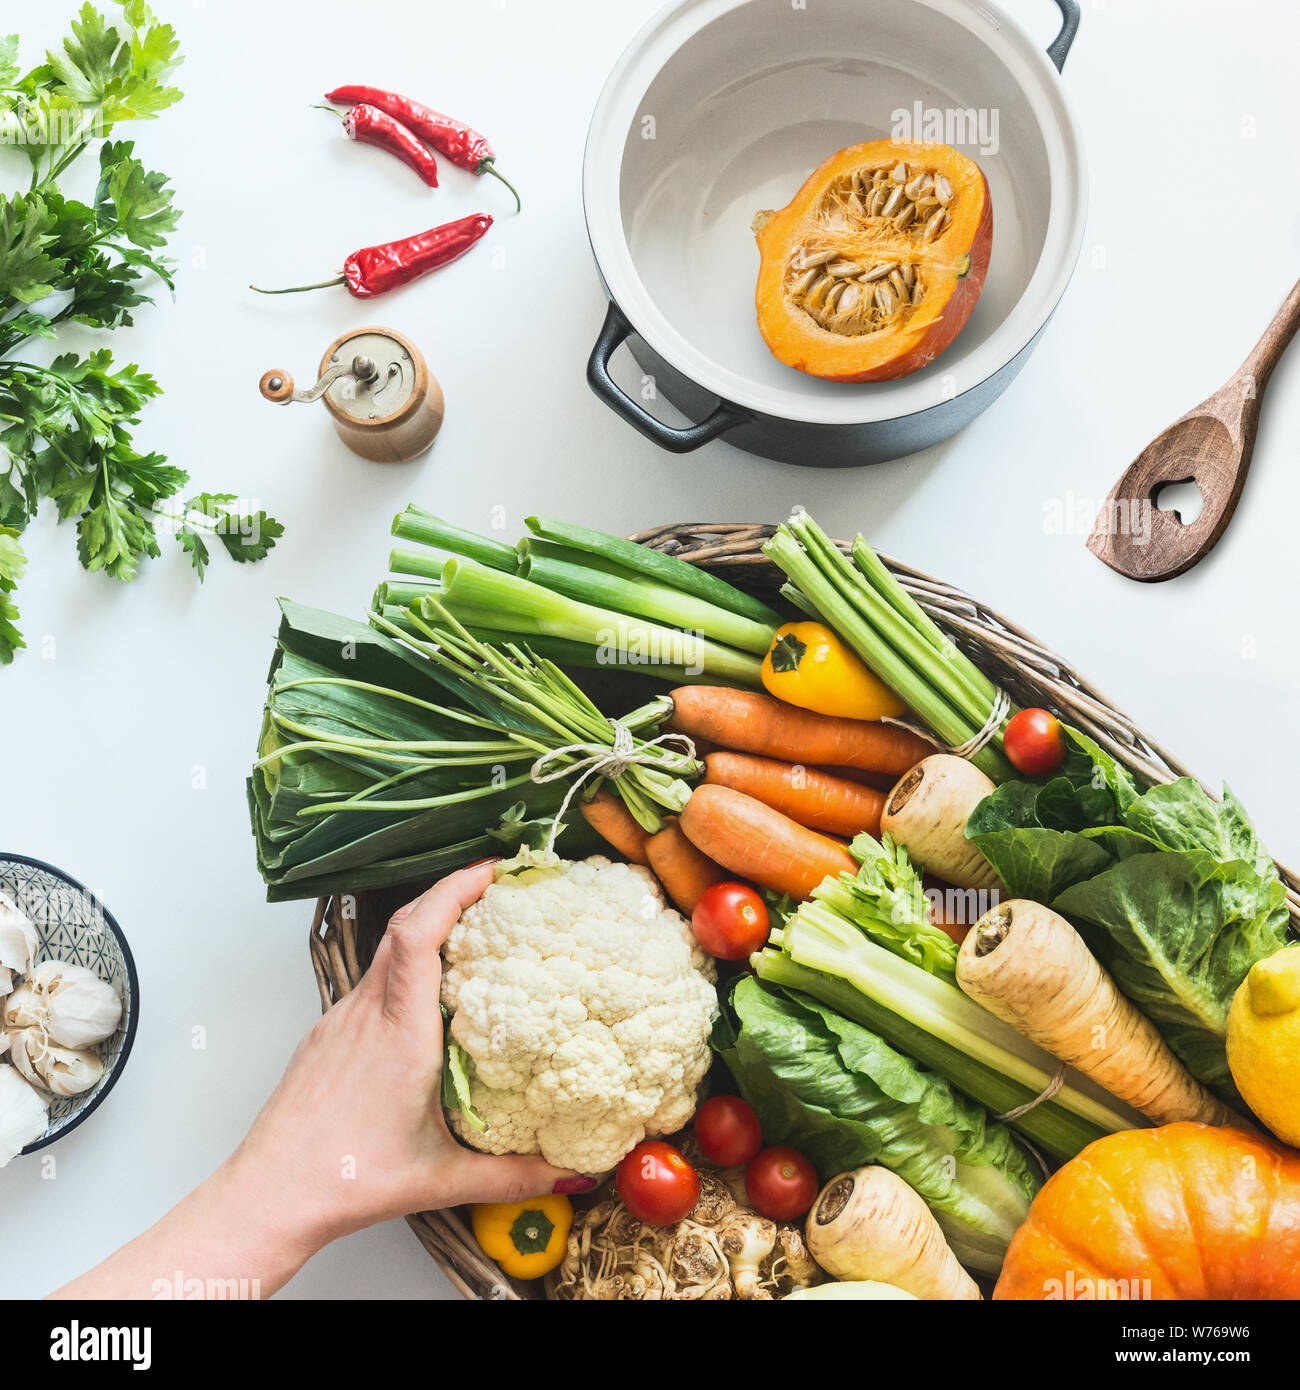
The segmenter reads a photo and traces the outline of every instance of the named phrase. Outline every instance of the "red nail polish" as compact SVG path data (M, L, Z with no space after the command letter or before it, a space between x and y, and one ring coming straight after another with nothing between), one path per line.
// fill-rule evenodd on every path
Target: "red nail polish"
M596 1179L588 1177L576 1177L559 1180L552 1189L553 1194L575 1195L587 1192L596 1187L597 1183Z
M489 856L473 862L465 867L472 868L488 864L493 864L501 862L502 856Z

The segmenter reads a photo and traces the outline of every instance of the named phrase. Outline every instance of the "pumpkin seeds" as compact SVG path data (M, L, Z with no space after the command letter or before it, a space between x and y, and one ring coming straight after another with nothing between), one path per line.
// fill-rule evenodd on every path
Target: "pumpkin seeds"
M891 167L858 169L841 177L827 192L827 230L835 237L846 231L841 248L812 250L804 246L792 257L787 274L788 294L825 330L849 337L877 332L924 301L923 277L907 251L933 242L951 222L954 191L948 177L899 160Z

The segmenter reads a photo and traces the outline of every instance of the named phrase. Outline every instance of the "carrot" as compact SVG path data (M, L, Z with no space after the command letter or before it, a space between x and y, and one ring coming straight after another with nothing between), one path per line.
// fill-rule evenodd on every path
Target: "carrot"
M594 830L625 858L640 865L649 865L646 847L647 833L637 822L620 798L608 789L602 789L589 801L579 801L580 812Z
M857 865L841 842L802 826L776 810L751 797L726 787L705 784L695 788L680 818L681 829L696 848L734 874L776 891L804 900L826 876L857 872Z
M1119 990L1070 923L1045 907L1021 899L1002 902L983 916L967 936L958 955L956 974L960 988L994 1015L1155 1122L1196 1121L1218 1126L1240 1121L1183 1068L1150 1021Z
M929 923L947 934L959 947L980 914L976 904L979 900L979 891L955 888L929 876L924 877L924 889Z
M806 765L829 765L899 775L933 751L933 745L906 729L889 724L822 715L783 703L769 695L720 687L692 686L673 690L674 712L670 727L689 736L699 736L727 748Z
M784 813L804 827L850 837L864 831L878 838L885 795L871 788L804 766L740 753L720 752L707 755L705 782L742 792Z
M664 829L647 838L645 847L649 865L673 902L682 913L689 917L703 893L710 885L728 878L727 872L693 845L683 832L675 819L670 818Z
M819 765L818 770L839 778L874 788L883 793L888 793L898 781L897 774L886 772L880 773L830 765Z

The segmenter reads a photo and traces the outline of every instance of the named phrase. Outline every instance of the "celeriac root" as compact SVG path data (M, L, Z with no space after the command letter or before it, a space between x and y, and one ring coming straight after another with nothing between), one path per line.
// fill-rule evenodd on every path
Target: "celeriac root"
M964 992L1025 1037L1084 1074L1158 1124L1185 1120L1225 1126L1238 1119L1185 1069L1147 1018L1121 993L1068 920L1040 905L1023 900L1010 900L987 912L968 934L957 957L957 982Z

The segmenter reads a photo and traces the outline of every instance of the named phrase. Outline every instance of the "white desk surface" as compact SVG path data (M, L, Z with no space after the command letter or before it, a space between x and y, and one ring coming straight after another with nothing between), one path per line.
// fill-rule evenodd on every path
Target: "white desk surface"
M1297 10L1276 0L1089 0L1064 76L1084 129L1092 179L1090 223L1076 276L1038 349L1006 396L962 434L920 456L864 470L813 472L750 458L719 442L684 460L644 442L588 391L583 368L605 308L583 229L579 171L588 117L608 69L657 1L391 0L371 25L353 0L156 0L183 40L185 101L154 123L120 131L173 180L185 216L171 249L180 262L178 293L105 341L158 375L166 391L137 432L208 487L263 499L288 532L267 563L236 569L217 557L201 590L171 549L130 587L79 570L70 526L56 532L51 509L25 536L32 569L18 596L31 649L0 675L5 742L0 847L50 860L95 888L125 926L140 969L143 1014L133 1057L114 1094L89 1122L54 1148L56 1178L27 1158L0 1172L5 1239L0 1294L17 1297L61 1284L138 1232L213 1168L237 1142L319 1007L306 947L311 904L266 905L254 866L242 787L255 742L279 595L357 612L385 565L391 515L412 499L473 527L502 505L513 529L533 510L561 514L619 532L684 519L777 519L799 501L833 530L862 529L879 546L975 593L1044 638L1208 780L1230 779L1280 858L1300 859L1293 786L1300 647L1296 640L1295 518L1300 512L1300 352L1283 361L1270 388L1249 486L1228 535L1202 567L1163 587L1133 586L1045 522L1049 506L1102 497L1141 446L1234 371L1300 272L1300 185L1294 177ZM281 365L307 381L323 347L351 325L390 322L421 344L448 397L447 423L433 453L414 465L378 469L345 451L319 409L271 410L255 391L262 370ZM328 86L356 78L409 91L484 128L526 201L517 220L502 187L449 168L435 196L382 154L347 144L309 104ZM492 236L505 265L471 257L442 277L370 307L341 291L263 301L244 287L323 278L350 249L482 208L501 214ZM287 1297L455 1296L406 1227L396 1222L337 1243L292 1281ZM71 1L24 12L24 59L64 33ZM1057 24L1050 0L1011 0L1007 8L1046 44Z

